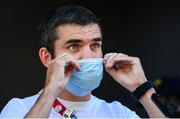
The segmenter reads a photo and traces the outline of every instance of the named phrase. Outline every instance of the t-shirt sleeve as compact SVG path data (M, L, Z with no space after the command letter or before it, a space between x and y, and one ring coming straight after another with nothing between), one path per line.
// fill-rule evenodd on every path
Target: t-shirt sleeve
M26 107L22 100L17 98L14 98L10 100L5 106L1 112L0 117L1 118L24 118L24 117L26 114L28 112Z

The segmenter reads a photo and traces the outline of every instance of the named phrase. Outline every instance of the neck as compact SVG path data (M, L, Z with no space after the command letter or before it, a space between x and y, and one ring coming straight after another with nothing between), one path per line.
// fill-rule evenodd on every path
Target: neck
M59 95L60 98L67 101L77 102L81 102L90 100L91 94L92 93L88 93L87 95L79 97L80 96L75 96L66 90L62 90L60 94Z

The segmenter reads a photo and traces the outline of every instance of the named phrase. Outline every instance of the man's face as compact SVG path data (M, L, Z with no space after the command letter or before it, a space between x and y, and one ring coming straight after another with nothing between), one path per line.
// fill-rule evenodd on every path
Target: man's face
M96 24L91 24L89 25L84 26L76 25L64 25L59 27L58 30L58 40L55 41L54 52L55 50L55 56L60 55L65 52L75 57L77 60L82 59L97 58L102 57L102 48L101 50L102 42L102 38L100 29L98 25Z

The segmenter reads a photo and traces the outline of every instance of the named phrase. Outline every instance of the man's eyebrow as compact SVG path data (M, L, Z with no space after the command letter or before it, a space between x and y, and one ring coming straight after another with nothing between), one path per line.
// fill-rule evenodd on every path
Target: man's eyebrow
M102 41L102 38L98 37L99 38L94 38L93 41L98 42L98 41Z
M69 40L64 44L66 44L79 43L83 41L79 39L71 39Z
M84 41L80 39L71 39L66 42L65 41L66 46L68 44L76 43L80 43ZM97 38L92 39L92 41L96 42L101 41L102 41L102 38L99 37Z

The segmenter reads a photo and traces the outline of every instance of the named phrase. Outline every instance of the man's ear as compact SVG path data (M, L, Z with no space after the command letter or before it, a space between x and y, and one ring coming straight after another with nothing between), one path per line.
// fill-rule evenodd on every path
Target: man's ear
M47 67L49 62L52 60L52 57L48 50L44 47L43 47L39 49L39 56L41 61L45 67Z

